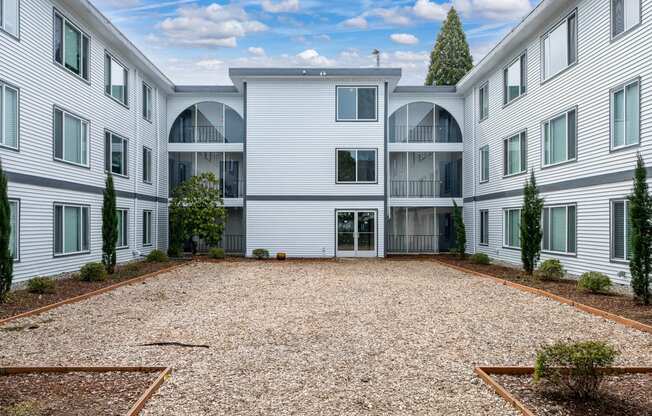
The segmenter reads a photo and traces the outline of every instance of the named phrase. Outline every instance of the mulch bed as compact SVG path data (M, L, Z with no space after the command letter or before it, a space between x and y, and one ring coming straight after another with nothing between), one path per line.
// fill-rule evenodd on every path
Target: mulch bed
M8 302L0 304L0 319L10 317L28 311L100 289L129 279L164 269L180 263L179 261L173 261L158 263L151 263L143 261L119 266L114 274L110 275L105 281L97 282L82 282L75 276L63 279L57 279L54 292L43 294L33 294L24 289L10 292Z
M78 372L69 373L38 373L0 376L0 416L54 416L125 415L158 376L158 372L104 372L100 373Z
M615 375L606 376L601 387L601 394L599 398L591 401L578 401L559 393L551 386L533 384L531 375L491 375L495 380L536 415L557 416L609 416L613 415L624 416L652 416L652 374L637 374Z
M441 255L434 257L439 261L493 276L531 287L544 290L565 298L643 323L652 326L652 305L644 305L635 301L632 297L615 293L607 295L593 293L577 289L577 281L568 279L553 281L545 281L524 275L520 269L498 265L481 265L473 263L468 260L463 260L451 255Z

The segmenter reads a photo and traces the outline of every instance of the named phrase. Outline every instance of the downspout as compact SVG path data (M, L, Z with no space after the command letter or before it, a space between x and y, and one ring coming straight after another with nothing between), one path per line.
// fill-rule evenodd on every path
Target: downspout
M384 241L383 246L384 248L383 257L387 257L388 247L387 249L388 235L388 229L389 219L391 219L391 210L389 206L388 191L388 129L388 83L386 80L384 83L384 153L384 202L385 206L384 221Z
M243 241L244 257L247 257L247 184L248 180L247 173L247 143L248 123L247 100L247 84L246 80L243 84L243 109L244 127L243 150L243 174L244 178L243 191L243 233L244 231Z
M475 197L477 193L476 166L477 168L476 153L477 146L476 129L477 122L476 115L477 89L474 87L472 97L472 121L473 125L472 130L473 137L472 142L473 146L472 151L473 156L472 177L473 182L472 203L473 210L472 214L473 234L473 252L477 253L477 226L476 222L477 202Z
M138 181L138 161L140 153L138 150L141 137L140 136L139 109L140 108L139 103L140 90L138 87L138 70L134 68L134 87L136 92L134 102L135 140L135 164L133 182L133 200L134 212L133 217L134 221L133 232L133 242L132 257L142 256L142 252L138 249L137 242L137 220L138 216L137 212L138 206L138 191L137 187Z
M155 247L161 249L159 238L160 225L159 208L160 203L159 199L160 187L160 121L160 113L159 90L157 87L155 91L156 103L156 116L155 120L156 136L156 164L155 197L156 209L155 207L156 217L156 242Z

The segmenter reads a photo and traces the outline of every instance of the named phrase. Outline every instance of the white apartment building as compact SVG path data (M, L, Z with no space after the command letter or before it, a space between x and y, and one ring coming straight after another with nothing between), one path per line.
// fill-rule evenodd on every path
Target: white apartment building
M286 252L290 257L382 257L389 254L444 252L453 245L452 202L464 207L468 251L481 251L505 261L519 262L518 215L526 172L535 171L545 201L543 257L559 257L571 273L599 270L624 283L628 280L626 201L637 151L649 158L652 148L645 143L650 117L645 108L652 57L649 50L651 0L545 0L500 42L456 87L400 86L401 70L392 68L232 68L229 86L179 86L172 83L86 0L0 0L0 157L9 179L16 280L77 270L83 264L101 259L101 205L106 171L113 172L119 197L119 261L135 260L155 248L167 248L169 190L195 174L211 170L219 177L228 215L222 244L230 253L248 255L257 248Z

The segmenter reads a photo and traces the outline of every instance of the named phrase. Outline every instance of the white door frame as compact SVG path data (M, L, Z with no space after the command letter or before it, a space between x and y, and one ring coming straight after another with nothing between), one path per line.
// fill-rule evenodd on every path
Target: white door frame
M378 209L336 209L335 214L335 253L336 257L378 257ZM358 219L360 213L371 213L374 217L374 227L373 231L374 239L374 246L372 250L359 250L359 242ZM339 250L339 213L353 213L354 217L353 244L353 250Z

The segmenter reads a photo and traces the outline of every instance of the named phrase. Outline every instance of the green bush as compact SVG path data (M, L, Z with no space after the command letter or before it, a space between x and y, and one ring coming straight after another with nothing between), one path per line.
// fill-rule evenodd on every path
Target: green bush
M52 293L55 291L55 280L51 278L47 277L37 277L28 281L27 286L28 291L31 293L41 294Z
M152 250L146 257L146 261L149 262L165 262L169 261L169 259L168 255L164 252L160 250Z
M536 271L536 276L544 280L557 280L563 278L565 274L563 267L561 263L558 259L547 259L541 263Z
M602 341L584 341L575 343L559 342L545 347L537 352L534 375L534 381L538 383L542 380L546 380L554 386L559 386L572 396L582 399L595 398L598 394L600 385L604 378L604 374L601 369L612 365L618 353L614 348Z
M590 291L594 293L608 293L610 288L612 287L612 283L609 277L603 273L591 271L582 274L578 281L578 288Z
M222 248L211 248L208 253L208 257L214 259L224 259L226 256L225 250Z
M253 257L257 259L268 259L270 256L269 252L267 249L257 248L258 249L254 249L252 253Z
M85 265L81 268L80 273L80 280L90 282L98 281L102 281L106 279L107 275L107 271L103 264L97 262L93 262Z
M470 261L475 264L488 265L492 262L491 261L488 255L484 253L479 252L470 256Z
M178 258L182 256L182 251L180 247L175 245L170 245L167 251L168 256L174 258Z
M287 258L287 254L284 252L278 252L276 255L277 260L286 260Z

